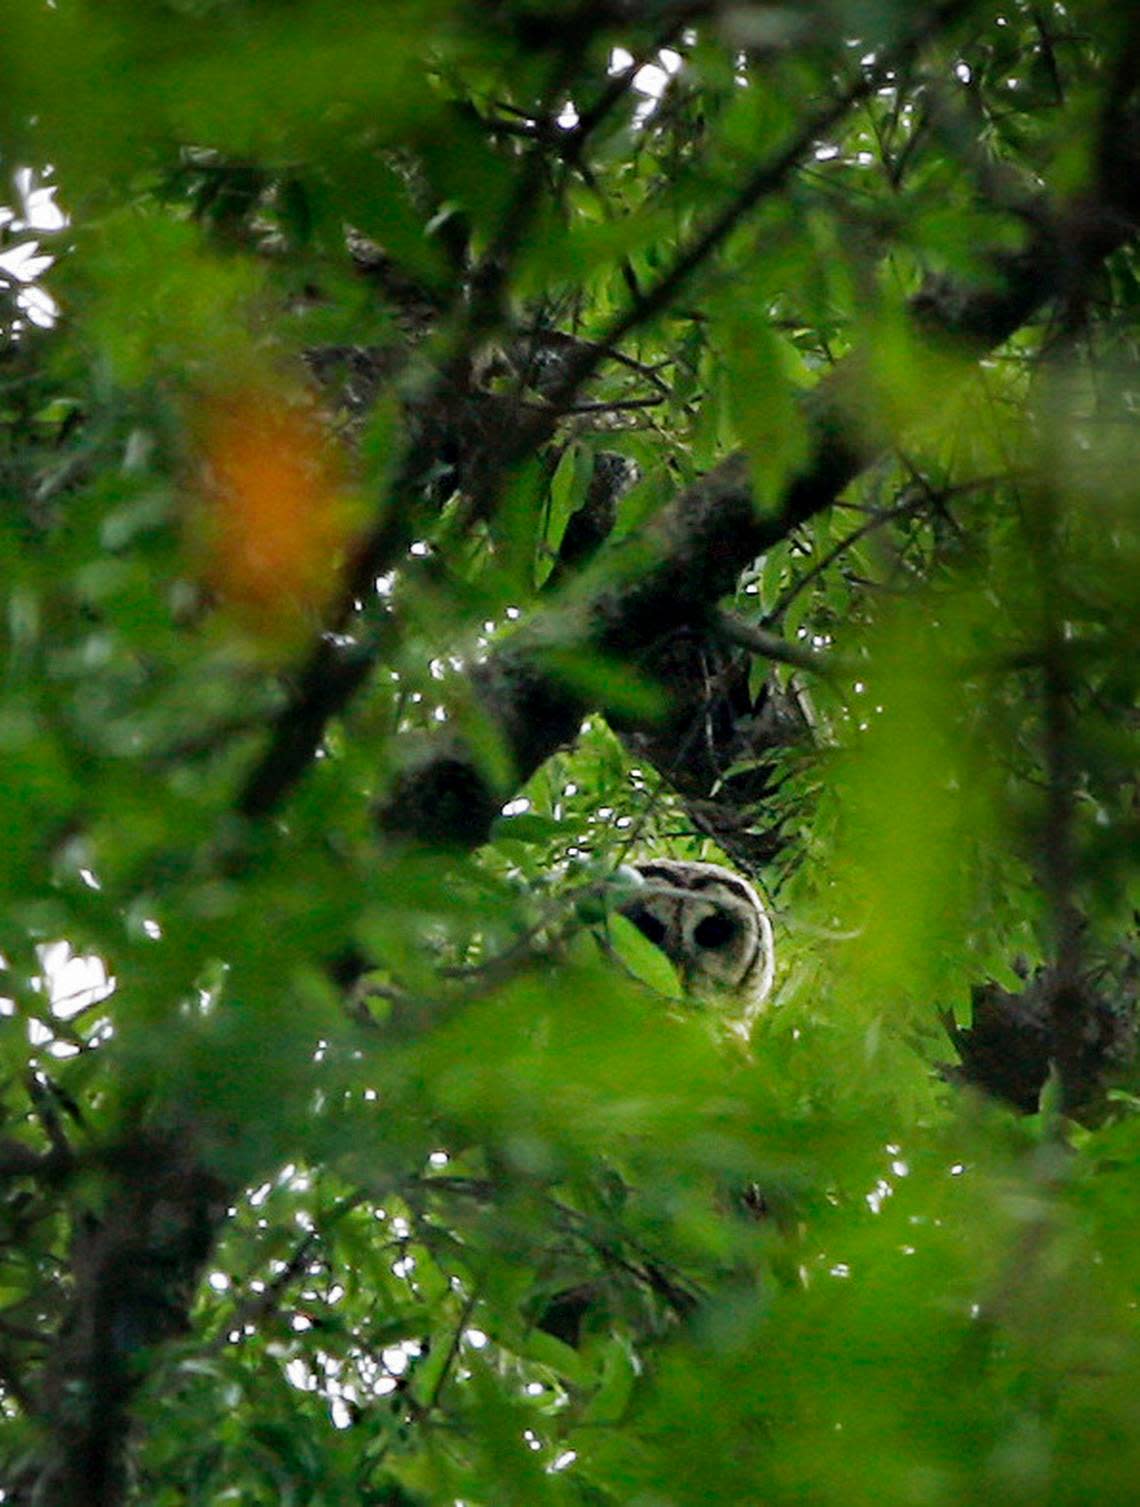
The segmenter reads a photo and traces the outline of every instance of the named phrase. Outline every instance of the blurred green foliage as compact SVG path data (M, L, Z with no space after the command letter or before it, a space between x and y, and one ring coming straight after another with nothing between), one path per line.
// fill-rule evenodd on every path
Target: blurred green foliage
M42 1503L108 1354L129 1398L128 1470L95 1501L182 1504L816 1504L820 1507L1126 1503L1140 1474L1138 1107L1127 1074L1084 1126L1050 1106L1024 1117L949 1080L944 1014L968 1024L972 988L991 979L1012 990L1059 953L1066 914L1078 912L1081 963L1123 1009L1134 999L1138 863L1136 335L1140 283L1129 243L992 353L932 341L909 299L951 278L961 300L997 286L996 265L1028 245L1031 194L1092 195L1110 113L1135 85L1126 21L1108 3L935 7L880 3L718 6L31 0L5 7L0 153L12 206L0 254L33 244L55 261L33 281L0 270L0 625L0 1499ZM656 768L646 750L677 692L636 644L583 642L597 488L614 465L611 592L636 591L670 500L742 445L760 518L772 521L815 458L814 391L856 351L845 407L877 456L835 502L788 527L721 606L821 658L821 673L757 658L746 678L758 699L790 686L809 708L800 745L775 751L764 812L740 805L739 829L780 834L759 874L777 920L778 988L748 1047L680 998L674 969L612 907L625 861L652 853L723 860L677 771L716 730L690 715ZM260 631L204 578L194 519L217 474L202 405L260 391L308 405L386 551L328 618L289 603L289 632ZM509 800L475 852L382 836L375 817L421 751L445 739ZM241 799L325 643L368 664L267 816ZM532 771L475 680L522 641L581 725L576 740ZM98 1245L148 1176L155 1191L102 1334ZM211 1182L198 1255L179 1249L183 1156ZM735 221L734 195L830 110L827 126ZM730 738L710 801L757 764ZM353 539L326 561L334 585L363 555ZM221 505L252 507L241 473Z

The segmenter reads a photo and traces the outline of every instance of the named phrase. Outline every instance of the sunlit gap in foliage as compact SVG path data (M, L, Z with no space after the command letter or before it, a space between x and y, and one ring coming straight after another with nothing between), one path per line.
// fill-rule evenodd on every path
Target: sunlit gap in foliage
M432 657L428 661L428 673L434 681L444 681L453 675L465 675L470 664L480 665L486 662L494 636L506 626L516 622L522 617L522 609L510 603L503 610L503 622L489 618L482 623L482 630L474 637L472 651L468 654L453 652ZM437 725L450 721L450 715L446 706L438 703L426 706L423 690L403 690L404 677L399 670L389 669L388 681L397 691L402 706L423 707L430 722ZM401 582L400 570L394 569L376 577L373 585L375 593L390 611ZM408 549L408 556L420 560L431 556L432 548L428 541L416 540ZM396 722L395 731L404 734L418 725L414 717L401 715ZM347 647L355 641L351 634L335 635L336 643ZM364 605L357 603L357 611Z
M13 318L9 331L13 339L19 338L27 323L44 329L53 327L59 316L59 306L38 280L54 265L55 256L41 251L39 237L20 238L34 231L48 236L67 228L68 218L55 201L56 187L45 182L52 172L50 166L37 171L27 167L17 168L12 176L17 204L0 206L0 233L5 241L15 241L0 253L0 284L18 288L14 298L15 305L24 317Z
M332 1426L342 1430L359 1421L368 1401L384 1398L398 1389L409 1367L424 1351L419 1339L405 1339L383 1347L378 1358L363 1347L352 1346L344 1356L332 1356L322 1349L302 1356L293 1347L304 1343L303 1339L275 1341L270 1352L281 1364L284 1377L296 1390L318 1394L327 1405ZM301 1269L308 1280L282 1315L290 1336L305 1336L326 1323L323 1310L337 1307L347 1295L343 1283L324 1281L328 1271L321 1259L314 1259ZM238 1320L225 1330L226 1343L237 1347L257 1334L257 1326L242 1317L250 1299L261 1300L273 1284L288 1275L289 1263L277 1257L267 1264L268 1281L259 1277L250 1279L244 1293L237 1279L218 1267L207 1274L206 1286L215 1296L235 1302ZM263 1211L276 1194L289 1195L312 1192L313 1175L290 1162L273 1177L248 1191L244 1201L257 1212L256 1227L262 1231L271 1227ZM380 1208L373 1210L375 1219L388 1227L393 1244L402 1249L413 1235L409 1220ZM315 1233L315 1223L305 1210L296 1210L293 1221L309 1236ZM409 1281L415 1262L405 1255L401 1275ZM447 1163L446 1152L434 1152L431 1161L436 1167ZM228 1211L232 1219L238 1214L236 1205Z
M32 992L45 998L47 1011L27 1017L27 1038L32 1047L41 1048L51 1057L61 1059L77 1056L85 1046L99 1046L113 1034L113 1026L107 1018L96 1018L80 1036L77 1021L88 1011L107 1000L115 992L116 982L103 959L95 955L77 954L66 940L38 945L37 956L43 971L29 981ZM0 1017L13 1017L20 1008L12 997L0 997ZM51 1022L57 1022L65 1029L58 1033ZM9 965L1 958L0 968Z
M635 127L643 126L658 107L672 77L680 71L683 60L681 55L672 49L663 49L657 54L659 63L645 63L634 76L633 87L642 98L634 109L633 123ZM616 47L612 50L607 71L611 76L620 74L633 65L634 57L624 48ZM576 123L576 113L571 125Z

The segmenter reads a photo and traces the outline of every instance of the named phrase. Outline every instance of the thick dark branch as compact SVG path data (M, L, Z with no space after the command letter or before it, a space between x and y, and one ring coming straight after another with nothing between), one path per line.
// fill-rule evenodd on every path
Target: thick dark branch
M813 457L788 485L778 506L762 513L753 505L746 456L735 453L675 499L641 534L604 549L568 605L537 616L474 675L476 694L499 728L514 759L515 780L523 782L548 756L572 739L590 704L557 673L557 649L571 647L645 661L669 637L704 624L719 598L731 591L740 570L832 502L859 473L882 455L892 440L867 400L866 361L856 352L815 389L803 403ZM1026 250L994 257L992 281L981 287L932 286L915 301L913 313L927 334L977 357L999 344L1050 301L1064 296L1131 233L1133 221L1111 200L1099 208L1082 202L1067 219L1053 223L1042 213L1041 229ZM396 786L380 817L384 830L431 843L472 846L484 841L508 789L494 789L470 756L453 740L424 749Z
M121 1147L109 1170L101 1212L80 1212L74 1228L71 1261L73 1292L66 1322L57 1337L37 1408L51 1430L35 1499L65 1507L117 1507L125 1495L125 1462L130 1402L144 1372L142 1364L152 1348L185 1329L190 1302L225 1206L226 1190L197 1164L186 1135L141 1137Z
M1064 1109L1078 1119L1094 1121L1104 1108L1106 1084L1123 1075L1136 1058L1137 972L1130 949L1125 945L1109 966L1083 972L1075 978L1062 978L1056 967L1042 968L1015 994L991 982L972 988L970 1027L959 1027L948 1012L942 1021L959 1055L960 1064L947 1069L947 1076L998 1098L1025 1114L1036 1114L1052 1063L1064 1063ZM1064 989L1081 1026L1078 1040L1072 1040L1068 1021L1059 1021L1056 1002L1059 989Z
M544 412L526 414L520 404L518 422L499 437L495 466L486 469L477 508L488 516L512 468L548 440L560 415L573 411L578 394L621 341L668 309L696 272L708 264L733 233L760 204L780 191L814 146L843 120L853 105L869 96L901 63L970 8L972 0L942 0L920 15L873 69L862 70L837 96L809 115L794 136L779 152L758 166L722 210L683 247L671 265L648 291L634 299L597 343L576 345ZM357 598L367 598L373 580L414 537L411 511L393 505L351 563L340 609L299 678L294 692L276 720L272 740L237 800L240 813L253 819L263 818L279 805L311 762L329 720L346 706L364 678L366 666L340 664L335 639ZM472 278L473 306L456 342L457 354L433 388L433 397L446 399L464 386L462 370L478 338L488 334L502 322L501 302L513 249L519 242L523 224L535 208L543 159L537 140L504 216L491 252ZM414 457L410 474L406 468L389 493L393 501L417 494ZM572 59L568 51L561 60L557 80L566 78Z
M346 566L336 605L275 722L271 740L238 796L237 810L252 821L265 818L280 804L313 760L330 719L346 707L359 688L376 656L375 645L344 655L338 642L361 602L370 599L376 578L400 560L426 521L420 508L409 506L407 500L422 495L426 478L438 456L426 452L415 436L401 456L376 523L359 542ZM491 245L468 278L468 304L454 312L454 327L443 335L444 356L431 384L416 404L421 415L431 415L436 427L462 426L471 394L470 367L479 345L507 323L504 296L512 261L541 202L540 190L546 158L539 142L525 159ZM572 81L589 34L600 22L584 20L580 31L568 30L560 41L541 115L551 115Z

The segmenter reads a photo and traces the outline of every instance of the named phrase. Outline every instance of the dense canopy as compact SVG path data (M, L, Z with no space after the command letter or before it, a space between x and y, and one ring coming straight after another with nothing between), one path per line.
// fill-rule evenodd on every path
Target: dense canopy
M900 1507L1122 1503L1140 1478L1140 1089L1133 1044L1140 892L1140 454L1140 40L1128 7L1102 0L554 0L23 0L5 7L0 210L0 1502L39 1507L379 1504ZM733 865L759 888L776 926L776 989L750 1034L715 1000L685 998L672 965L623 915L635 862L655 855Z

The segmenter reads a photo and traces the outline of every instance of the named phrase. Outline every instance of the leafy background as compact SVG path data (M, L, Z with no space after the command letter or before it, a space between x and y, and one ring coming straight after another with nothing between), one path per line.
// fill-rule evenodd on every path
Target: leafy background
M22 1503L826 1503L1125 1502L1140 1469L1133 1009L1137 884L1136 47L1126 10L1106 3L523 4L62 0L6 7L0 150L10 188L0 233L3 641L0 809L0 1500ZM656 852L736 863L759 883L777 923L778 988L750 1043L679 998L670 966L614 915L628 861Z

